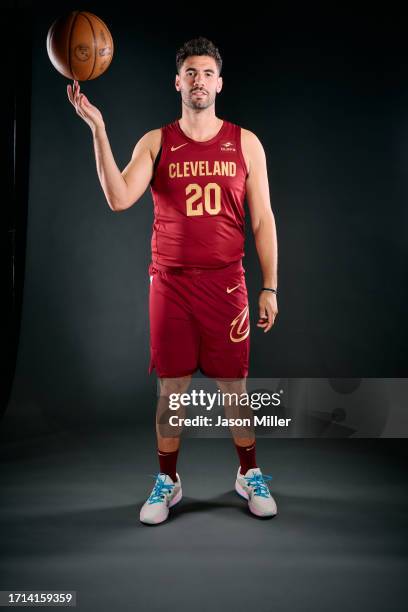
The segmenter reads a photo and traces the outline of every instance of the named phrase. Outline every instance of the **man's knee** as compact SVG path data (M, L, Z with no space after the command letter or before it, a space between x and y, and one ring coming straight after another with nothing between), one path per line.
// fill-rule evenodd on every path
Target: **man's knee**
M239 379L217 379L217 385L223 393L240 395L246 392L246 378L241 378Z
M160 396L169 396L174 393L180 394L186 392L190 384L192 376L190 375L187 376L174 378L159 378L160 390Z
M252 411L248 405L248 402L246 386L246 378L240 379L221 379L217 380L217 384L222 394L222 403L225 413L228 418L237 418L250 419L253 415Z
M160 396L158 400L156 416L157 432L160 437L165 438L174 438L180 436L183 428L182 425L171 424L170 418L176 416L181 419L186 417L186 409L184 405L178 405L176 413L172 408L172 395L185 393L188 388L191 380L191 376L186 376L177 378L163 378L159 379L160 389Z

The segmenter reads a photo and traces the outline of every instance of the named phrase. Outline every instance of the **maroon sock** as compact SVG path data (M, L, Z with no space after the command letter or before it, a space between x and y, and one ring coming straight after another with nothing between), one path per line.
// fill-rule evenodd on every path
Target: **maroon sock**
M157 452L159 460L160 468L160 472L164 473L170 476L175 483L177 479L176 470L177 459L179 450L178 448L176 451L169 452L165 452L157 448Z
M256 442L254 441L252 445L246 446L241 446L234 443L239 457L240 465L240 473L245 475L248 470L252 468L258 467L256 461Z

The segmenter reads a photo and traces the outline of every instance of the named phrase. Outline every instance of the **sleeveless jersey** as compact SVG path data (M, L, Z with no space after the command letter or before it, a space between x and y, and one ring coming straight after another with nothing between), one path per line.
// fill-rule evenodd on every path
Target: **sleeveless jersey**
M186 137L177 120L162 127L162 144L155 165L155 171L150 185L154 206L154 219L151 243L152 262L163 266L210 268L220 268L244 257L244 206L247 169L241 148L241 127L224 120L221 129L211 140L200 142Z

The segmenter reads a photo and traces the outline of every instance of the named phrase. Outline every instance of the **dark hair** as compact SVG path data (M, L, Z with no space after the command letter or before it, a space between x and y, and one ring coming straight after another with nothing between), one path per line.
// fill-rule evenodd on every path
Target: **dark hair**
M181 48L177 51L176 58L177 73L179 74L184 61L191 56L195 56L204 55L212 57L216 62L218 69L219 75L221 74L222 66L222 59L218 49L213 42L204 37L200 36L200 37L185 42Z

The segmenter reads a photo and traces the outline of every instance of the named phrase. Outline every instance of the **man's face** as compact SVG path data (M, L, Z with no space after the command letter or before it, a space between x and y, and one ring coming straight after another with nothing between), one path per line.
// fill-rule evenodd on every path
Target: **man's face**
M218 70L216 62L211 56L191 56L185 60L180 70L180 74L176 76L175 86L177 91L180 91L183 103L190 108L198 110L207 108L214 104L216 95L222 90L222 77L218 77Z

